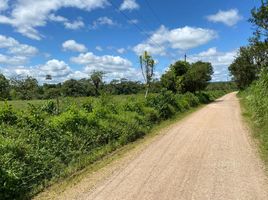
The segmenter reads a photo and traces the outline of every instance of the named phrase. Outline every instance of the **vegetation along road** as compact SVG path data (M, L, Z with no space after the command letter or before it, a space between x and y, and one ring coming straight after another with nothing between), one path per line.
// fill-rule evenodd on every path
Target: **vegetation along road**
M133 157L122 166L115 167L114 171L108 176L97 182L94 187L87 188L86 181L82 181L69 190L62 193L62 198L67 199L83 199L110 200L114 199L122 200L139 199L164 200L181 199L185 200L190 199L206 200L211 199L228 199L261 200L268 199L267 192L266 178L262 164L257 155L247 129L244 125L241 116L239 103L235 93L230 93L187 117L173 126L149 145L142 151Z

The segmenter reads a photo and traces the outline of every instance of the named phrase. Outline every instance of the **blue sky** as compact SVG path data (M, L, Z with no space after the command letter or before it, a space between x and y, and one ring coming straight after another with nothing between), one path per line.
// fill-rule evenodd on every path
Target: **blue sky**
M247 21L250 16L250 11L254 6L258 6L259 1L231 0L219 0L215 1L209 0L190 0L184 1L176 0L59 0L0 0L0 72L9 77L30 75L38 79L40 83L44 83L46 74L52 74L54 82L63 81L72 78L78 79L87 77L94 70L101 70L106 72L106 80L128 78L132 80L141 80L138 57L146 49L157 60L156 73L157 78L166 70L168 66L176 60L182 59L185 52L190 62L200 60L212 62L215 73L213 77L213 81L223 81L229 79L227 68L234 58L239 47L248 43L248 39L252 33L252 27Z

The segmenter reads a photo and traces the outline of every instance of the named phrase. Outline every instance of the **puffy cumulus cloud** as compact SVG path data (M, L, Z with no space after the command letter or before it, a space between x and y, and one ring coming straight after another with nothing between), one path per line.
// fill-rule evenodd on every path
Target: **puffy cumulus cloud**
M104 16L105 17L100 17L96 20L93 22L92 27L94 29L96 29L101 26L106 26L104 25L109 26L118 26L118 23L113 21L111 18Z
M71 61L77 64L84 65L88 66L87 67L88 71L99 70L107 72L115 70L119 71L123 71L128 69L132 67L132 63L130 61L119 56L113 56L109 55L99 56L95 55L91 52L87 52L89 53L81 54L77 57L73 57L72 56Z
M3 35L0 35L0 48L7 49L7 53L23 56L32 56L37 54L38 53L38 49L32 46L24 44L19 43L18 41L11 37L7 37Z
M95 55L91 52L87 52L89 53L83 53L76 57L72 57L71 60L74 63L79 64L85 66L84 71L85 73L89 74L93 71L96 70L105 72L107 81L108 80L122 78L128 78L132 80L136 80L141 79L141 75L140 71L133 67L132 63L130 61L119 56L113 56L109 55L99 56Z
M58 83L70 79L75 79L88 78L90 73L91 73L95 70L100 70L105 72L105 81L110 81L113 79L117 79L126 78L132 80L142 80L142 76L140 70L133 67L131 62L123 58L116 56L104 55L106 56L97 56L91 53L87 53L85 54L81 54L77 57L73 57L72 60L75 63L83 65L82 69L76 70L72 69L66 62L60 60L54 59L49 60L45 64L27 67L22 65L6 67L0 67L0 72L9 78L18 76L21 77L31 76L37 79L40 84L47 82L46 81L46 75L51 75L53 79L49 82ZM0 58L1 61L1 55Z
M188 56L188 61L191 62L202 61L211 63L214 69L213 79L211 80L216 81L227 81L225 80L229 79L229 75L228 68L235 58L236 54L237 56L237 51L236 49L228 52L222 52L218 51L216 47L212 47L214 48L210 48L206 51L201 52L197 54L191 55Z
M62 44L62 47L65 52L66 51L84 52L88 51L87 50L87 47L86 49L85 45L77 43L75 40L68 40L66 41Z
M137 0L124 0L122 4L121 4L119 9L122 10L135 10L139 9L140 6L139 5L136 1Z
M217 37L217 33L213 30L193 27L186 26L181 28L172 29L170 30L162 25L159 29L154 32L148 40L135 46L133 50L139 55L145 50L155 55L165 55L168 49L185 50L200 46L207 43L213 39Z
M8 3L9 3L8 0L0 0L0 12L3 11L7 10L9 6Z
M232 9L224 11L220 10L215 14L207 16L207 19L212 22L216 23L219 22L223 23L228 26L233 26L239 22L243 17L240 15L238 10L236 9Z
M34 39L39 40L43 37L36 28L39 27L45 26L51 15L61 8L66 7L71 7L80 9L88 11L99 8L102 8L108 5L107 0L44 0L40 1L34 0L17 0L12 6L11 12L7 15L0 15L0 23L7 24L12 26L20 33L28 37ZM81 21L79 25L76 21L76 27L81 26ZM64 20L59 18L56 20ZM69 24L69 27L74 27Z
M7 37L3 35L0 35L0 49L2 49L5 53L7 55L1 54L0 55L0 64L5 65L21 65L26 63L30 57L31 57L37 54L38 53L38 49L32 46L26 44L22 44L13 38L11 37Z
M26 63L28 60L28 58L24 56L9 56L1 54L0 55L0 64L5 65L20 65Z
M50 82L56 83L64 81L73 78L71 79L76 79L87 78L88 74L83 71L76 71L72 70L70 66L66 63L62 61L55 59L51 59L44 64L35 66L23 66L23 65L4 67L5 68L0 68L1 73L10 78L13 77L24 77L31 76L37 79L40 84L46 82L46 75L51 75L53 79ZM1 55L0 58L1 60Z
M41 73L38 75L42 75L45 76L49 74L50 75L53 77L57 78L62 77L66 77L72 73L72 71L68 64L67 65L64 61L60 61L56 59L54 59L47 61L46 64L39 66L38 69Z

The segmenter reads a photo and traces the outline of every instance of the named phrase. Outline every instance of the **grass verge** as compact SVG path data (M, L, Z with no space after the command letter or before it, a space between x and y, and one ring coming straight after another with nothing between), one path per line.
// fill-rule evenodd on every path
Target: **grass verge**
M268 132L268 122L265 123L261 125L258 123L254 117L254 114L251 109L247 101L247 96L245 93L241 92L237 94L239 95L238 96L241 108L242 115L244 120L248 126L251 134L258 149L257 149L259 154L265 165L265 170L268 175L268 142L267 144L268 136L267 138Z

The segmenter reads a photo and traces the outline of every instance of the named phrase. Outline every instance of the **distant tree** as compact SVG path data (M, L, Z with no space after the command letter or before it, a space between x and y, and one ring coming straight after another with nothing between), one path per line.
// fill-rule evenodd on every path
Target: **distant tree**
M145 82L146 88L145 98L147 97L148 93L151 83L154 73L155 62L151 56L145 51L143 55L140 56L140 65L143 77Z
M78 81L84 89L83 97L84 96L94 96L95 94L95 88L93 84L90 79L86 79L85 78L78 80Z
M95 94L97 97L100 93L99 90L101 85L103 82L103 80L104 72L100 71L93 71L90 76L90 79L93 84L95 88Z
M250 46L248 47L241 47L238 55L231 65L229 66L229 70L233 78L237 85L240 89L243 89L250 85L254 80L258 78L259 70L257 63L256 65L256 60L254 59L251 47Z
M12 94L13 98L25 100L34 99L38 98L38 89L39 91L38 81L34 78L30 76L25 77L27 78L21 78L15 77L11 79Z
M165 88L174 92L182 92L183 76L187 73L190 68L190 63L182 61L178 61L171 65L170 65L169 69L163 75L161 78L161 83L163 86Z
M211 64L211 63L199 61L195 63L190 64L190 63L183 61L178 61L171 65L170 66L170 67L166 73L162 75L161 79L161 83L163 87L176 93L194 92L205 89L208 83L211 79L211 75L213 74L213 68Z
M0 101L6 99L10 98L9 97L10 89L10 84L8 79L2 74L0 74Z
M202 90L206 88L208 84L212 77L213 72L213 68L211 64L212 63L199 61L194 63L193 63L190 68L187 72L183 78L182 82L183 92L194 92Z
M62 85L61 89L63 96L70 96L74 97L85 96L85 89L82 84L79 81L72 79L65 81Z

